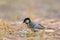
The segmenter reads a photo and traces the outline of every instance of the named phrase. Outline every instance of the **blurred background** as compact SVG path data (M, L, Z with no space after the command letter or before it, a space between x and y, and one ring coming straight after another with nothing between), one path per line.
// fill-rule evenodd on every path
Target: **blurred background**
M18 20L19 18L20 20L26 17L36 17L34 18L38 17L37 18L50 19L58 19L59 21L60 17L60 0L0 0L0 18L5 18L7 20L11 20L11 17L19 16Z
M44 26L51 29L53 29L54 31L53 33L49 34L49 33L46 33L49 34L49 38L48 35L47 36L50 40L53 40L53 39L55 40L60 40L60 0L0 0L0 21L1 21L0 23L0 28L2 27L1 24L5 23L3 21L5 21L7 23L8 22L8 25L9 25L10 29L14 30L14 32L12 32L14 34L14 37L12 39L9 39L9 40L15 40L14 38L15 38L15 36L16 34L14 34L14 32L16 32L17 33L17 30L19 28L21 29L21 27L23 27L24 24L23 25L21 21L23 21L25 17L25 18L28 17L31 18L31 20L38 23L41 23ZM3 36L3 34L2 35L1 37L3 36L3 38L5 38L5 39L3 39L3 40L8 40L8 37ZM17 39L16 40L20 39L19 40L24 40L24 39L21 39L19 37L16 37ZM3 32L7 30L4 30L4 27L3 27L3 30L4 30ZM20 27L17 27L18 24ZM13 25L14 27L10 26ZM50 37L50 36L53 36L53 37ZM50 38L53 38L53 39L50 39ZM3 23L1 23L1 22L3 22ZM54 39L55 37L56 39ZM48 40L47 38L46 40ZM2 21L2 20L4 20ZM1 32L1 33L3 33ZM4 34L5 35L5 33ZM11 24L11 25L10 24ZM22 25L21 25L22 24ZM6 26L6 25L5 25ZM23 29L23 28L22 28ZM7 29L8 30L8 29ZM1 40L2 40L2 39ZM35 39L34 40L35 40Z

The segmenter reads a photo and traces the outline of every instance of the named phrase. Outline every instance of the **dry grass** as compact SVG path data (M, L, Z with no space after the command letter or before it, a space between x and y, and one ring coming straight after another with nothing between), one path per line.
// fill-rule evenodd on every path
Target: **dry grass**
M54 39L55 40L54 38L54 36L52 36L58 34L58 32L57 31L49 31L45 29L44 30L40 31L40 33L38 32L37 33L34 33L26 27L26 24L25 27L22 26L22 22L16 22L15 23L14 22L12 23L12 22L7 22L8 21L2 20L2 21L0 21L0 39L4 39L4 38L7 38L12 40L17 40L18 38L20 38L20 40L22 39L25 39L25 40L47 40L48 38L51 39L51 40ZM57 36L56 38L57 38L57 40L60 38ZM22 28L21 30L20 28ZM10 38L9 36L11 36ZM14 36L13 38L12 36ZM58 24L58 22L57 23ZM51 39L51 38L53 38ZM52 22L52 21L51 21ZM24 24L23 24L24 25ZM53 24L54 25L54 24ZM19 25L19 26L18 26ZM52 26L53 27L53 26ZM9 27L10 27L10 28ZM45 31L46 30L46 31ZM50 36L49 36L50 35ZM11 38L12 37L12 38ZM46 38L47 38L47 39ZM7 40L7 39L6 40Z

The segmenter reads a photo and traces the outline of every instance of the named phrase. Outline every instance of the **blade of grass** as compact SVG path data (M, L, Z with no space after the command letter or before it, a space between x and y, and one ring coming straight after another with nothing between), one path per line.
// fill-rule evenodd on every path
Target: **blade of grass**
M45 32L45 29L43 29L40 35L40 40L45 40L44 36Z

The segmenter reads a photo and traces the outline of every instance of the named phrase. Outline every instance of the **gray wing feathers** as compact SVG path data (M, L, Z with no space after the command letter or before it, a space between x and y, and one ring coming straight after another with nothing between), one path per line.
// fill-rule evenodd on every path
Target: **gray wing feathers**
M44 29L45 27L40 24L35 24L34 28L37 29Z

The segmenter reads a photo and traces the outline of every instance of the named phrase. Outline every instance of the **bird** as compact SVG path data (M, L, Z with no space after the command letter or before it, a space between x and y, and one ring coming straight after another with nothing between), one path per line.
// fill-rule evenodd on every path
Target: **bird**
M23 23L27 24L28 28L35 32L39 31L40 30L45 29L45 27L40 24L32 22L30 18L25 18L23 21Z

